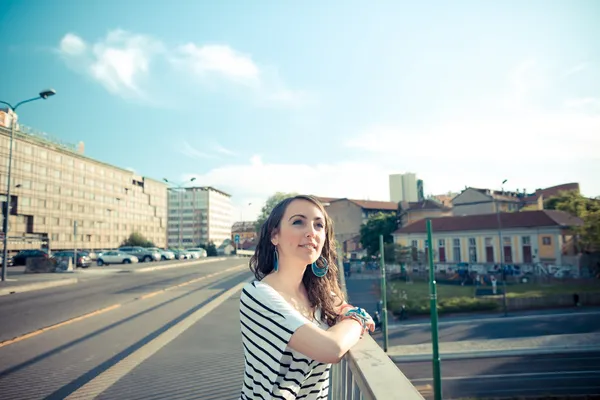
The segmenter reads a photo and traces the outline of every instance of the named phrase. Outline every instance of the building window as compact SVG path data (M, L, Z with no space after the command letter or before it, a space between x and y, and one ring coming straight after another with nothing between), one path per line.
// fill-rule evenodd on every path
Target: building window
M412 240L411 243L411 247L416 248L418 248L418 241L416 240ZM205 227L204 229L203 227L203 231L206 231Z
M551 239L551 237L549 236L546 236L542 237L542 243L543 245L547 245L548 246L552 244Z
M47 151L43 150L40 150L39 153L39 157L42 159L47 159L48 154Z
M445 239L439 239L438 242L438 254L439 262L446 262L445 243Z
M32 164L30 163L25 162L21 165L23 165L23 171L28 172L32 172Z
M457 262L461 262L461 249L460 238L457 238L453 239L453 251L454 261Z
M491 237L487 237L486 239L485 237L485 242L486 262L489 263L493 263L494 261L494 255L493 240Z
M512 245L511 238L509 237L503 237L503 242L504 262L507 263L511 263L513 262L512 257Z
M532 263L532 259L531 242L531 238L528 236L524 236L520 239L522 240L522 244L523 262L526 263Z
M472 263L477 263L477 253L476 242L476 238L469 238L469 262Z

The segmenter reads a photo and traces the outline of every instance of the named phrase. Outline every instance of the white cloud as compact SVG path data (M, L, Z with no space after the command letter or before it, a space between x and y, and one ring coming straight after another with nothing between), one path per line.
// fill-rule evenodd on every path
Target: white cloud
M182 154L191 158L202 159L212 159L217 158L215 154L210 152L198 150L186 141L184 140L178 148Z
M214 151L221 154L229 156L233 156L237 154L233 151L220 145L220 144L217 143L213 145L213 147Z
M152 58L163 51L162 43L146 35L135 34L121 30L111 30L106 37L89 46L83 39L72 33L66 34L61 40L58 51L69 65L77 71L88 75L99 82L111 93L125 97L138 97L144 94L138 82L148 76Z
M565 72L562 77L567 77L578 73L588 68L589 64L586 62L582 62L571 67L567 70Z
M111 31L103 38L93 43L87 43L80 37L73 33L68 33L61 39L57 51L68 65L75 70L89 76L103 85L109 92L122 97L133 97L148 100L152 98L143 84L149 82L150 75L157 72L150 69L154 61L168 61L171 68L161 74L162 90L169 94L183 70L187 88L192 76L199 85L211 85L223 91L233 90L237 87L245 88L253 101L260 106L298 106L314 100L306 91L292 90L280 78L276 69L268 66L259 66L250 56L224 44L210 44L202 45L191 43L176 45L169 49L161 41L150 36L117 29ZM175 72L177 77L170 73Z
M258 67L249 56L240 53L228 46L224 45L210 45L198 46L192 43L188 43L177 48L172 59L173 62L189 70L200 77L205 77L214 74L239 83L246 84L254 84L258 83L260 72Z
M587 109L591 111L600 111L600 98L584 97L586 98L577 98L569 99L565 101L565 107L572 109Z
M368 152L365 157L400 168L395 173L406 169L417 172L424 179L427 193L462 189L465 185L489 187L509 176L512 187L533 189L571 181L581 181L583 191L593 194L600 190L594 171L600 171L600 158L597 151L600 146L600 111L598 99L589 98L565 100L563 107L543 107L543 100L535 101L541 90L560 100L559 93L550 93L553 89L553 80L546 77L532 60L517 67L510 76L511 88L505 95L475 106L473 110L441 121L423 124L417 127L392 124L386 125L375 125L348 139L345 144L349 148Z
M294 192L324 196L334 196L356 198L360 199L383 200L388 200L388 176L390 172L383 167L374 163L352 162L321 164L275 164L263 162L260 156L254 155L247 163L235 165L229 165L213 169L204 174L186 174L180 179L185 180L196 176L196 182L217 187L231 194L238 209L249 202L253 203L244 213L244 219L256 216L267 198L277 191L288 192Z
M68 32L63 38L60 43L60 51L66 54L76 56L74 55L79 55L83 53L87 50L87 46L85 42L81 38L74 34Z

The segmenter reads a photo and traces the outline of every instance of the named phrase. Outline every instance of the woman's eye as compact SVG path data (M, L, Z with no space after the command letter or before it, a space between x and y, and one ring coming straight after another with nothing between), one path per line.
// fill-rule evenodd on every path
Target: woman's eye
M293 225L297 225L302 223L302 220L297 220L293 222Z
M315 224L318 225L316 226L322 229L324 228L324 224L320 223Z

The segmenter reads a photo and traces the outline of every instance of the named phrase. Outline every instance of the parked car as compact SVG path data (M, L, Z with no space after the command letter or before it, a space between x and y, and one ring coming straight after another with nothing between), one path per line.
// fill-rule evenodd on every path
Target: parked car
M125 264L136 263L140 260L137 257L131 254L114 250L110 250L112 251L107 251L102 254L97 260L97 265L100 266L112 264Z
M175 259L180 260L189 258L188 255L184 250L180 249L168 249L168 251L174 254L175 258Z
M175 259L175 256L173 252L166 250L161 249L154 247L150 248L147 248L147 250L152 250L158 252L161 256L161 260L171 260Z
M144 262L159 261L161 260L161 254L157 251L137 246L123 246L118 249L118 251L131 254L137 257L139 260Z
M43 250L24 250L12 257L12 264L16 266L22 265L26 265L26 260L29 258L50 258L47 252Z
M197 258L203 258L207 257L207 251L203 248L190 248L185 250L192 253L198 254L199 257Z
M77 260L76 267L87 268L93 263L87 252L83 251L81 252L77 252ZM56 251L58 252L53 252L52 257L53 258L66 257L70 257L73 264L75 264L74 257L74 251Z

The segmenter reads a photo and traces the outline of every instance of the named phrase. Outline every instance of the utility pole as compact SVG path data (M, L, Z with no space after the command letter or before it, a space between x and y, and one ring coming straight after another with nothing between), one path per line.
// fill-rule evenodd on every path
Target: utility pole
M499 248L500 258L500 270L502 275L503 291L503 305L504 317L508 316L507 308L506 289L506 276L504 268L504 247L503 242L501 220L499 206L497 198L495 202L496 207L496 211L498 228ZM507 182L507 178L501 183L503 185ZM502 194L503 192L503 187L502 185Z
M427 244L429 271L430 301L431 325L432 346L433 354L433 366L434 400L442 400L441 366L439 351L438 324L437 303L437 292L435 276L435 271L433 259L432 223L429 217L426 221L428 246Z
M388 348L388 328L387 305L387 295L386 274L384 254L384 244L383 235L379 235L380 258L381 280L381 286L382 308L382 328L384 348L384 352L388 353L387 352Z

